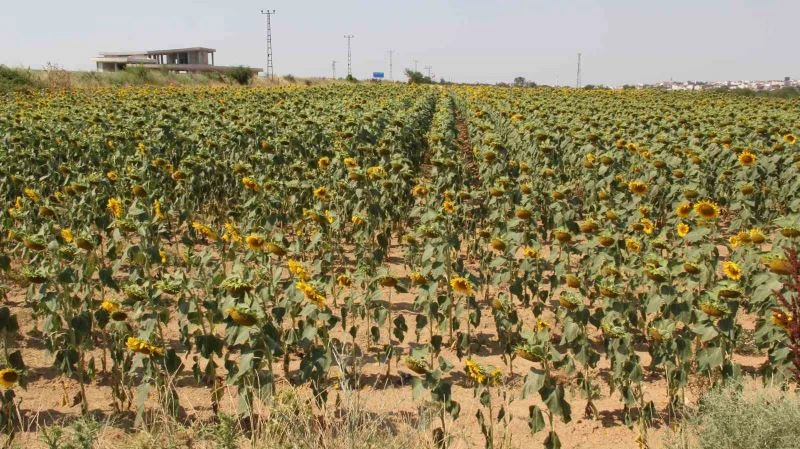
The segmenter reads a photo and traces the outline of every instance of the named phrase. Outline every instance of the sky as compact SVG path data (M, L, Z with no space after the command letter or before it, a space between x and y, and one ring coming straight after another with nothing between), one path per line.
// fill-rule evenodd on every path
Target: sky
M343 36L352 33L352 72L358 78L367 78L375 71L384 71L389 78L389 50L393 50L393 79L404 80L403 69L416 67L423 73L428 65L434 77L456 82L511 82L517 75L541 84L575 85L578 53L582 54L582 84L620 85L675 80L743 80L800 78L799 36L800 0L481 0L340 0L336 1L242 0L138 0L6 1L0 8L0 65L42 68L48 61L68 69L94 70L93 58L100 52L125 51L202 46L216 48L216 65L266 66L265 18L260 9L276 9L272 24L275 74L303 77L330 76L335 59L337 77L347 74L347 42Z

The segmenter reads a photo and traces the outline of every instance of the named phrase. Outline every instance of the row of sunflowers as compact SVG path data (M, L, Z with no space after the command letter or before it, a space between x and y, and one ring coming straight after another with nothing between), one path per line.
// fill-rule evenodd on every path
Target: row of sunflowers
M775 383L790 380L796 360L790 335L797 326L784 283L797 268L782 249L795 248L800 237L799 115L796 101L687 94L499 88L332 85L309 88L252 89L214 88L136 88L9 94L0 110L1 193L8 203L2 218L0 269L6 304L0 311L0 329L9 336L32 329L16 320L22 309L40 328L55 371L78 382L81 411L90 411L85 388L104 380L116 411L136 408L141 418L150 396L171 413L180 413L177 378L210 388L212 409L219 410L223 387L235 388L240 413L248 415L275 392L278 378L309 386L322 406L333 387L355 387L368 362L386 373L411 371L413 395L441 404L434 438L439 445L448 445L453 421L463 419L452 388L464 372L482 407L477 416L488 445L499 441L510 417L495 405L516 370L524 375L522 396L542 399L530 408L531 431L547 430L546 446L560 446L553 420L570 421L569 389L583 395L586 416L598 416L596 402L605 383L620 397L626 420L644 437L657 409L643 388L646 374L666 378L669 413L680 413L690 376L706 376L718 383L742 375L734 356L747 319L755 320L754 343L767 354L759 375ZM6 431L13 431L14 387L27 385L25 349L5 338L0 379L5 389L1 420ZM477 334L489 319L494 331L489 342ZM486 362L488 353L500 353L501 367Z

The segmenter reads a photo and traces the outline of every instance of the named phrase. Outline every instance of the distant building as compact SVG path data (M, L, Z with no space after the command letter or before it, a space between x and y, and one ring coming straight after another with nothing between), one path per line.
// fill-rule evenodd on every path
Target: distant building
M787 77L784 78L784 87L790 87L791 85L791 78L787 76Z
M118 52L112 53L100 53L100 56L94 59L98 72L112 72L122 70L128 67L139 67L177 72L189 72L193 73L200 72L222 71L232 68L227 66L218 66L214 64L215 49L200 47L185 48L123 53ZM262 68L248 68L255 73L260 72Z

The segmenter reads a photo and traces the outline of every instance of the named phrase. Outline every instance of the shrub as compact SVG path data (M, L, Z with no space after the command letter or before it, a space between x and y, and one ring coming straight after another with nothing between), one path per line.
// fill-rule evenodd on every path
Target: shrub
M0 64L0 91L7 90L15 90L38 87L38 83L29 69L13 69Z
M251 81L255 74L248 68L243 66L239 66L228 69L225 74L231 79L237 83L241 85L248 85Z
M698 410L691 414L680 432L669 434L665 446L670 449L731 449L772 448L791 449L800 448L800 441L795 433L800 426L800 393L782 391L776 388L754 388L749 384L746 389L742 384L734 384L724 388L712 390L703 396Z
M290 83L295 83L296 81L296 79L293 75L289 74L288 74L283 77L284 79L285 80Z

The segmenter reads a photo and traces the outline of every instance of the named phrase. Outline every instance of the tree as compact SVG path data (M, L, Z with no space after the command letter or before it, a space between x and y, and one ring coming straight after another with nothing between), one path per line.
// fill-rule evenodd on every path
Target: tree
M423 75L421 72L411 70L406 68L405 73L408 78L408 84L434 84L431 78Z
M514 85L517 87L526 87L526 81L525 77L519 76L515 78L514 79Z

